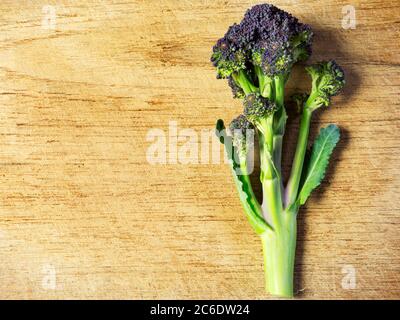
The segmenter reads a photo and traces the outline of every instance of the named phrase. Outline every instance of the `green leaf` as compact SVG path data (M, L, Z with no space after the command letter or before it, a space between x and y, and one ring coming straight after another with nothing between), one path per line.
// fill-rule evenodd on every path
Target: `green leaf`
M305 168L306 172L304 182L298 197L299 204L302 205L306 202L309 196L314 189L319 186L325 175L326 169L328 165L330 157L340 138L340 129L335 125L331 124L328 127L321 129L320 133L316 140L315 140L310 158L307 168Z
M240 200L248 220L251 225L257 234L262 234L268 229L272 230L271 226L267 224L262 215L261 208L254 196L251 185L250 180L248 175L241 175L240 165L235 160L234 155L235 151L232 145L231 137L227 136L223 120L218 120L216 127L216 133L221 143L225 145L227 155L230 163L234 181L238 191ZM227 148L233 148L230 150Z

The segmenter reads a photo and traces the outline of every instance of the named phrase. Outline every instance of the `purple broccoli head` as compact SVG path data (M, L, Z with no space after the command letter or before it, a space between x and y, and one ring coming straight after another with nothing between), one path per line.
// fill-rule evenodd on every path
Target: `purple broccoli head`
M270 4L261 4L253 7L247 11L241 22L230 27L224 37L220 39L214 47L211 61L217 69L217 74L219 78L226 78L234 73L246 68L250 63L261 68L265 75L272 76L288 73L293 64L300 60L306 60L310 55L313 35L310 27L299 22L297 18L286 12Z

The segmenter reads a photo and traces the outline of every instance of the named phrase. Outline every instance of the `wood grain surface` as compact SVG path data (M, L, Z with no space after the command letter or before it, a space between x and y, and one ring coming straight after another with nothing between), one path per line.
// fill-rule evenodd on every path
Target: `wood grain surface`
M2 0L0 4L0 299L101 298L144 299L156 298L269 299L264 290L261 245L244 217L228 168L225 164L179 164L150 165L145 158L150 143L145 139L150 129L168 130L170 121L176 121L180 129L212 129L218 117L230 121L241 109L240 103L233 100L225 82L216 80L209 58L213 43L224 34L229 25L240 20L245 10L258 1L229 0L97 1L26 1ZM333 107L318 114L313 120L312 137L324 125L335 122L343 129L342 138L325 181L299 214L299 239L296 267L297 299L331 299L400 298L400 148L400 112L399 108L400 78L400 3L394 0L348 1L277 1L273 3L313 26L316 36L312 61L334 57L345 69L348 83L344 93L335 99ZM289 123L284 167L287 172L298 129L298 118L292 117ZM352 4L356 11L356 29L342 29L342 7ZM309 87L309 80L300 65L294 71L288 90ZM351 269L356 273L356 287L350 290L345 284ZM55 9L56 20L47 21L50 6Z

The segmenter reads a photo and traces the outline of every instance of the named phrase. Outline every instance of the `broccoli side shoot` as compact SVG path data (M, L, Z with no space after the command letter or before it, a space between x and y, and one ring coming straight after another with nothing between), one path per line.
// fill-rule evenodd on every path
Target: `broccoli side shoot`
M307 107L314 110L320 107L329 105L332 97L340 93L345 84L344 72L340 66L333 60L328 61L323 61L310 66L305 69L310 75L312 79L312 89L310 97L307 102Z

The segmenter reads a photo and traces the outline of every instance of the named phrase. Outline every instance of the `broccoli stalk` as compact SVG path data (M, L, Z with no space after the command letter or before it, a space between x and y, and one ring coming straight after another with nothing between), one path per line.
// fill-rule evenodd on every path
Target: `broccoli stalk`
M266 288L269 293L278 296L293 297L293 279L296 243L297 224L296 219L300 206L304 204L312 191L319 185L324 176L330 155L339 139L339 129L333 124L322 130L315 142L309 161L305 161L312 113L319 108L329 105L331 97L339 93L344 84L344 72L334 61L322 62L306 68L312 79L312 89L309 95L303 94L295 96L298 106L302 113L299 136L290 177L285 189L281 168L283 139L285 132L287 115L284 103L285 87L293 66L296 62L307 59L311 54L312 32L310 27L301 23L294 17L288 13L268 4L255 6L247 11L242 21L230 27L225 36L214 46L211 60L217 70L217 78L227 78L235 98L243 99L244 110L242 115L233 120L230 126L231 135L227 135L222 119L217 122L217 132L221 142L225 144L242 205L249 221L256 233L260 236L263 248ZM251 139L256 133L258 137L260 154L260 179L262 186L263 201L261 205L253 193L247 161L251 148Z

